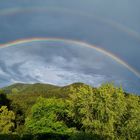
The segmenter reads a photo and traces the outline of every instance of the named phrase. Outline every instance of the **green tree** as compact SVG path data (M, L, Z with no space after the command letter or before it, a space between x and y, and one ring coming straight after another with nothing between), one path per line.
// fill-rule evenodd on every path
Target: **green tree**
M49 99L39 98L37 102L32 108L30 116L26 119L26 123L25 124L27 132L35 134L38 133L49 133L64 134L72 133L73 129L67 127L67 126L62 119L64 117L65 113L65 104L63 100L61 99L54 99L56 98Z
M20 91L16 88L13 88L11 92L13 93L11 94L16 94Z
M138 96L134 95L127 95L126 100L127 105L127 109L125 113L124 112L124 116L121 121L120 126L121 137L123 138L124 137L129 140L140 140L140 101Z
M81 130L82 130L89 133L89 132L96 135L101 135L99 136L106 138L113 139L118 136L117 135L117 129L121 118L126 110L125 96L122 89L120 88L116 88L111 84L105 84L107 85L102 85L99 89L92 91L94 90L90 87L83 87L79 88L79 90L72 89L74 94L70 94L70 97L67 102L68 102L68 106L69 110L68 115L69 113L69 117L73 118L73 120L76 124L76 126L81 126Z
M0 109L0 133L4 134L11 133L13 131L14 125L15 115L13 111L8 111L7 107L6 106L2 106Z

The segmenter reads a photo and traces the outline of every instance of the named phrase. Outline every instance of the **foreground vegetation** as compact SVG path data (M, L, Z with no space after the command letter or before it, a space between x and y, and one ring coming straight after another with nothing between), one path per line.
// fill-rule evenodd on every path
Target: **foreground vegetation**
M74 140L101 140L140 140L140 96L125 93L122 88L114 87L114 84L105 84L98 88L94 88L90 86L81 83L77 83L67 86L63 87L59 87L51 85L43 84L35 84L31 85L27 84L15 84L11 86L1 89L0 94L0 139L5 140L14 140L19 139L26 140L34 139L36 140L41 139L57 140L55 139Z

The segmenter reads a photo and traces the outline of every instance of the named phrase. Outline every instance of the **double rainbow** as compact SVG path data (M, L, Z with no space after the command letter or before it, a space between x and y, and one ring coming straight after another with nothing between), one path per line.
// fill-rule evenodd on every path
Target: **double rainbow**
M30 7L26 8L12 8L0 10L0 16L3 16L12 15L24 12L41 11L39 10L44 11L50 10L55 11L61 11L66 13L66 12L71 14L75 14L86 17L91 18L93 18L99 20L99 21L107 24L123 32L124 32L129 35L139 40L140 40L140 34L138 33L134 30L126 27L121 24L118 23L111 20L105 19L97 16L91 15L81 12L75 11L71 11L67 9L60 7L62 8L56 7L48 7L50 8L42 7L41 8L35 7ZM49 41L57 41L76 44L78 45L87 47L92 48L101 53L109 57L125 67L130 71L136 75L136 76L140 78L140 72L138 71L134 68L118 57L112 53L108 51L93 45L79 41L65 39L57 38L29 38L31 39L26 39L18 40L4 44L0 44L0 47L3 48L12 46L20 44L32 42Z
M89 13L82 12L80 11L70 10L66 8L60 7L47 7L49 8L43 7L27 7L21 8L21 7L19 8L11 8L0 10L0 16L15 15L19 13L26 13L33 12L38 11L36 12L43 11L41 12L53 11L58 12L67 13L79 16L82 16L88 18L97 20L105 24L107 24L112 27L120 31L125 33L130 36L136 38L134 39L138 39L140 42L140 34L136 31L132 29L125 26L124 25L109 19L108 19L98 16L92 14L91 16Z

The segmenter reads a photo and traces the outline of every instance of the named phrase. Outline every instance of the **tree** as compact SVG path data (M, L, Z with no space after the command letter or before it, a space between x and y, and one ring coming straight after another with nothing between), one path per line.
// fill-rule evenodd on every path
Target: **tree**
M124 137L129 140L140 140L140 101L138 96L134 95L127 95L126 100L127 105L127 109L122 120L121 119L120 127L121 125L120 129L121 135L120 137Z
M105 84L107 85L103 85L95 91L90 87L81 87L77 90L73 89L73 94L70 94L70 98L68 100L67 99L69 111L68 109L69 118L70 116L76 124L77 126L81 126L81 130L82 130L89 133L89 132L96 135L100 135L102 137L110 139L117 137L117 129L120 122L120 118L123 117L124 112L126 111L126 107L125 96L122 89L120 88L116 88L111 84Z
M2 106L0 109L0 133L4 134L11 133L13 131L14 125L15 115L13 111L8 111L7 107L6 106Z
M32 107L31 114L26 120L25 124L27 132L35 134L38 133L47 133L64 134L72 133L73 129L67 127L67 126L62 119L64 114L65 114L65 104L63 100L61 99L54 99L56 98L49 99L39 98L36 104Z
M16 94L20 91L16 88L13 88L11 92L13 93L11 94Z

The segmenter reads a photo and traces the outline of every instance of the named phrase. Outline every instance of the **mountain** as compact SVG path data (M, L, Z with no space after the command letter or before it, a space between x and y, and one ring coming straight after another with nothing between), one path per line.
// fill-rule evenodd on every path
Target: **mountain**
M62 93L64 94L64 92L69 92L72 87L75 88L77 88L81 86L89 86L89 85L82 83L75 83L68 85L62 87L54 85L41 83L29 84L20 83L16 83L14 84L13 84L9 86L2 88L3 91L8 94L15 94L13 93L20 94L50 94L50 92L52 93L56 93L56 94L61 92Z
M13 103L14 104L18 104L22 109L22 110L28 114L29 111L30 113L30 109L34 103L35 103L38 98L38 97L51 98L49 97L62 98L67 98L68 96L71 92L71 88L73 87L75 89L82 86L90 86L83 83L75 83L65 86L62 87L54 85L39 83L31 84L18 83L2 88L3 92L7 94L7 96Z
M59 88L58 86L47 84L43 84L39 83L31 84L17 83L14 84L3 88L2 89L7 93L11 93L13 92L11 91L16 89L18 94L19 93L28 93L26 92L30 93L34 93L41 92L42 93L43 92L47 92L51 90L53 90Z

